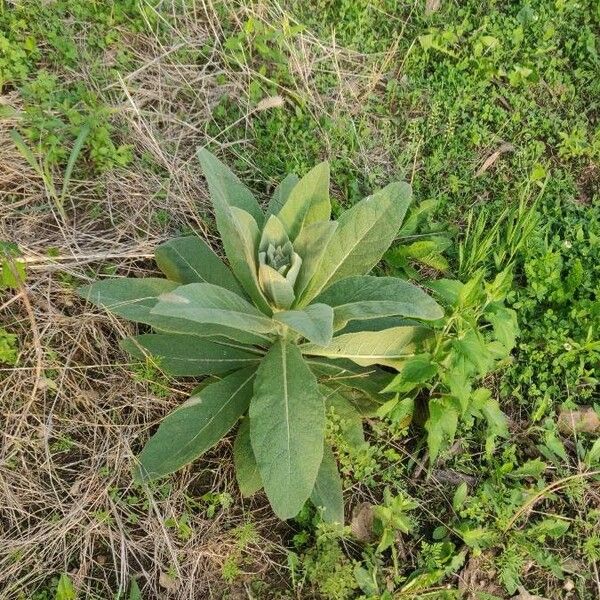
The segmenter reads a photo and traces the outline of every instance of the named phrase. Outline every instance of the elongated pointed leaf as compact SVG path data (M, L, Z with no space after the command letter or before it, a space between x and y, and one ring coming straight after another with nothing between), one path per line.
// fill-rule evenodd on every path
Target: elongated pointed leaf
M396 367L407 357L412 356L416 353L417 344L424 339L429 330L423 328L407 326L408 327L399 327L377 332L364 332L344 334L334 337L331 343L325 347L318 346L314 344L305 344L301 346L302 352L311 355L349 359L362 366L367 366L377 364Z
M260 240L260 234L257 224L250 214L233 206L221 219L223 229L221 233L224 246L229 262L234 273L256 306L262 311L270 315L271 311L268 303L260 287L258 279L258 252Z
M281 181L275 190L268 206L267 213L266 211L267 216L273 214L277 215L286 202L292 190L299 181L299 177L295 173L290 173Z
M323 162L314 167L303 177L298 182L292 189L284 205L277 215L285 227L291 240L295 240L303 226L319 221L329 221L331 213L331 206L329 198L329 180L330 174L328 162Z
M136 478L141 481L158 478L173 472L195 460L220 440L235 424L248 408L253 389L253 383L256 372L254 366L234 372L215 383L208 385L165 418L156 432L148 442L139 457L140 464L136 472Z
M326 248L338 225L336 221L321 221L304 226L294 242L294 249L302 259L302 264L295 285L296 298L300 299L310 281L318 270L324 255ZM303 303L305 306L308 302Z
M302 299L304 303L314 297L322 290L339 280L349 276L366 274L375 266L396 236L412 198L411 188L407 183L397 182L389 185L380 191L363 200L342 214L338 221L338 226L329 243L318 271L311 281Z
M213 341L190 335L168 334L145 334L128 338L121 341L122 348L137 358L143 358L148 355L156 359L161 369L170 375L179 376L195 376L211 374L220 374L250 366L258 367L262 355L257 353L217 343Z
M333 335L333 309L325 304L314 304L303 310L294 310L277 312L273 314L273 319L286 325L299 334L311 342L320 346L324 346L330 343Z
M251 215L260 227L262 225L264 216L258 203L251 192L227 166L206 149L201 149L196 153L208 185L213 205L216 213L223 212L229 207L236 207L245 211Z
M342 483L338 470L336 459L330 447L326 446L324 449L323 458L311 496L311 500L314 505L323 509L322 516L323 520L328 523L344 523L344 509Z
M245 300L229 290L208 283L195 283L181 286L173 292L162 295L152 310L151 314L177 318L199 323L220 325L244 331L249 331L260 334L270 333L274 331L274 326L273 322Z
M316 379L302 358L300 351L296 346L279 339L271 348L261 363L258 371L249 413L251 441L266 493L276 514L283 519L294 517L300 510L312 491L322 459L325 418L323 399L319 391Z
M157 303L160 295L170 292L181 286L166 279L152 278L124 278L105 280L77 289L77 293L92 303L105 308L117 315L133 321L149 325L161 332L170 333L192 334L196 336L226 338L243 344L260 345L270 340L269 336L265 334L258 334L211 323L195 323L177 316L171 317L152 314L151 311Z
M251 496L263 487L262 481L251 444L249 420L246 416L241 422L235 440L233 450L236 477L241 494L245 497Z
M200 238L196 236L187 236L170 240L158 246L155 251L155 258L159 267L169 280L184 284L198 282L218 285L244 296L243 290L229 269L207 244Z
M411 317L426 320L435 320L443 317L443 311L436 301L419 288L402 279L390 277L355 276L346 278L336 282L315 298L315 302L320 302L333 306L335 317L333 326L337 329L343 327L351 320L361 320L400 315L406 317Z
M82 297L92 303L102 307L121 317L138 322L144 322L151 308L156 304L158 296L175 290L180 284L165 279L153 278L120 278L99 281L92 284L79 287L76 292Z

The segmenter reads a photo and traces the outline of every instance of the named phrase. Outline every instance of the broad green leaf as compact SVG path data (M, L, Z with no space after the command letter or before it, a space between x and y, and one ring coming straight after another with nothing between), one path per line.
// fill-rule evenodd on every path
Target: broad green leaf
M348 321L354 319L363 320L397 315L427 320L435 320L443 317L443 311L436 301L428 295L420 288L402 279L391 277L353 276L337 281L316 297L314 301L328 304L334 308L335 318L334 325L336 329L343 327Z
M64 573L60 577L57 587L56 593L55 600L76 600L77 596L77 593L71 579L68 574Z
M352 447L358 447L365 443L364 433L361 415L353 403L337 390L321 384L319 387L324 399L327 415L333 414L340 429L340 433L347 443Z
M427 282L427 287L432 290L444 301L451 306L457 306L460 294L464 286L462 282L455 280L442 278L436 280Z
M478 332L474 330L470 330L461 339L453 341L453 347L469 361L477 370L480 375L484 375L490 370L492 363L492 358L484 340Z
M320 346L325 346L331 342L333 331L333 309L325 304L313 304L303 310L294 310L274 312L273 319L284 324L297 333L311 342Z
M295 285L296 298L300 299L310 281L318 270L320 264L328 244L338 225L336 221L323 221L313 223L302 228L300 233L294 242L294 249L302 259L302 264ZM305 298L304 306L312 299L310 298Z
M325 422L324 402L318 388L316 379L304 361L297 346L279 339L271 348L261 363L257 373L249 414L252 445L266 493L276 514L283 519L294 517L300 510L312 492L322 459Z
M457 487L454 493L452 501L452 506L454 511L458 511L464 504L468 495L468 488L467 483L463 481Z
M344 508L342 482L338 470L336 459L330 447L326 445L323 452L323 459L320 466L313 490L310 497L312 502L315 506L323 509L322 516L323 520L328 523L337 523L344 524Z
M391 328L383 331L351 333L339 335L333 338L331 344L321 347L314 344L305 344L300 347L304 354L337 358L349 359L362 366L367 366L377 364L395 367L408 357L412 356L417 353L418 344L424 339L428 332L425 328L412 326Z
M407 360L403 365L399 373L394 379L385 391L405 393L410 391L422 384L428 381L437 374L438 370L437 365L431 362L431 355L424 353L413 357Z
M155 251L155 258L159 267L169 280L184 284L198 282L218 285L244 296L243 290L229 269L207 244L200 238L196 236L187 236L170 240L158 246Z
M329 243L317 272L309 284L302 301L315 297L322 290L339 280L349 276L366 274L375 266L394 239L401 225L412 195L410 186L406 183L391 183L382 190L363 200L342 214L338 221L338 226Z
M458 420L458 414L450 399L446 397L430 399L428 404L429 410L429 417L425 424L425 427L428 433L427 440L429 451L429 457L431 464L435 461L441 449L453 441L456 431Z
M260 310L270 315L271 311L258 282L258 251L260 240L260 233L256 222L250 214L233 206L222 220L225 235L221 230L223 244L232 269L237 278L253 301Z
M331 213L331 206L329 198L329 180L330 174L328 162L322 162L309 171L292 189L284 205L277 215L285 227L291 240L295 240L303 226L319 221L329 221Z
M150 278L124 278L118 279L103 280L87 286L80 287L76 292L89 301L127 319L149 325L162 332L171 333L191 334L202 337L223 337L245 344L263 344L270 339L268 335L252 333L222 325L216 325L212 323L195 323L177 316L169 317L150 313L158 301L158 296L176 290L180 285L166 279Z
M493 326L495 338L509 351L515 347L517 338L519 331L516 311L500 306L494 306L493 309L485 312L485 317Z
M263 487L261 478L251 444L249 419L247 417L242 419L234 443L233 452L236 475L237 482L242 496L247 497L251 496Z
M197 157L201 165L203 173L207 181L214 208L216 213L225 212L228 207L236 207L245 211L251 215L260 227L265 217L258 203L250 191L226 165L206 149L200 149L197 153Z
M92 303L102 307L121 317L134 321L145 323L150 310L156 303L158 296L175 290L180 284L165 279L153 278L120 278L99 281L92 284L79 287L76 292L82 297Z
M221 374L253 365L257 367L261 358L260 354L191 335L169 334L146 334L127 338L121 341L121 347L137 358L144 358L147 354L156 359L161 369L172 376L195 376L211 374Z
M247 301L229 290L208 283L193 283L179 287L174 291L161 296L155 306L151 310L151 314L188 320L197 323L214 324L261 334L272 333L275 327L271 319L266 317Z
M157 431L146 444L139 457L140 464L136 471L136 478L143 481L160 477L175 471L196 459L213 446L231 429L248 408L252 394L256 367L250 367L235 372L214 383L207 386L167 416L162 422Z
M349 321L345 327L337 332L338 335L344 333L355 333L365 331L380 331L391 328L411 325L416 326L421 324L417 321L403 317L395 316L390 317L382 317L370 319Z
M290 173L282 180L276 188L270 201L267 210L267 216L274 214L278 214L286 202L292 190L299 181L299 177L295 173Z
M585 457L585 462L589 467L597 463L600 463L600 438L596 439L592 446L587 453Z

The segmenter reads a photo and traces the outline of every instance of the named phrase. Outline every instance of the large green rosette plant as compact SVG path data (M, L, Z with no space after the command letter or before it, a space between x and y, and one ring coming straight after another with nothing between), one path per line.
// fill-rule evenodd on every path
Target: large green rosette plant
M186 402L167 416L141 452L135 476L144 481L167 475L198 458L240 422L234 445L234 458L239 486L245 496L263 488L276 514L283 519L294 517L309 498L321 508L326 521L343 521L342 486L333 454L325 442L326 410L335 409L354 422L352 436L362 436L361 418L385 399L379 393L392 378L380 365L401 369L405 360L416 353L431 331L422 321L438 320L443 314L438 304L423 290L399 278L367 276L394 240L412 198L408 183L393 183L345 211L337 221L331 221L328 163L319 164L301 179L292 174L283 179L264 214L254 196L224 164L204 149L198 155L207 181L228 267L199 236L181 237L156 248L156 262L167 278L120 278L100 281L79 289L80 295L122 317L151 326L153 331L125 339L122 346L135 357L151 357L166 373L176 376L206 376L205 380Z

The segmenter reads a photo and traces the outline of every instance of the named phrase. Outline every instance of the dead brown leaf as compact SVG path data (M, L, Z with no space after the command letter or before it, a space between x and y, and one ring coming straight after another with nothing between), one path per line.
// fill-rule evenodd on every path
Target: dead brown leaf
M426 0L425 7L425 14L431 14L438 11L440 9L441 5L441 0Z
M474 177L479 177L485 173L500 157L504 153L511 152L514 150L514 146L510 143L504 141L491 155L487 157L483 163L477 171Z
M583 406L574 410L564 410L560 412L558 419L558 427L561 433L567 435L571 435L577 433L596 433L600 432L600 419L593 407L587 406Z
M362 542L368 542L373 540L373 505L367 502L359 504L354 510L351 521L351 529L352 533L356 539Z

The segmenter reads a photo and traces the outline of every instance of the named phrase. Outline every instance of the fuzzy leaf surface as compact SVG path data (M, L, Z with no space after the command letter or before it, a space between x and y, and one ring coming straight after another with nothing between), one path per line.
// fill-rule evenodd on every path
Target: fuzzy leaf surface
M177 376L195 376L213 374L221 374L253 365L257 367L261 358L260 354L190 335L168 334L145 334L124 339L120 346L133 356L143 359L147 354L157 359L160 368L170 375Z
M193 461L218 442L235 424L248 408L252 394L256 368L250 367L235 372L214 383L208 385L165 418L154 435L150 438L139 457L140 463L135 477L139 480L154 479L171 473Z
M344 508L342 484L334 454L329 446L325 446L323 454L323 459L321 463L313 491L311 495L311 501L317 507L323 508L322 516L324 521L328 523L344 523Z
M298 347L279 339L271 348L263 360L258 370L249 412L251 441L254 452L266 493L276 514L283 519L292 518L298 513L312 492L322 459L325 422L324 402L319 390L316 379L304 361Z
M332 308L325 304L313 304L303 310L293 310L277 312L273 314L273 319L286 325L294 331L313 343L322 346L328 345L331 341L333 333L333 321L334 313Z
M325 288L339 280L349 276L366 274L375 266L396 236L412 198L411 186L403 182L395 182L360 202L342 214L338 220L338 226L327 247L318 271L311 281L302 299L302 303L308 302Z

